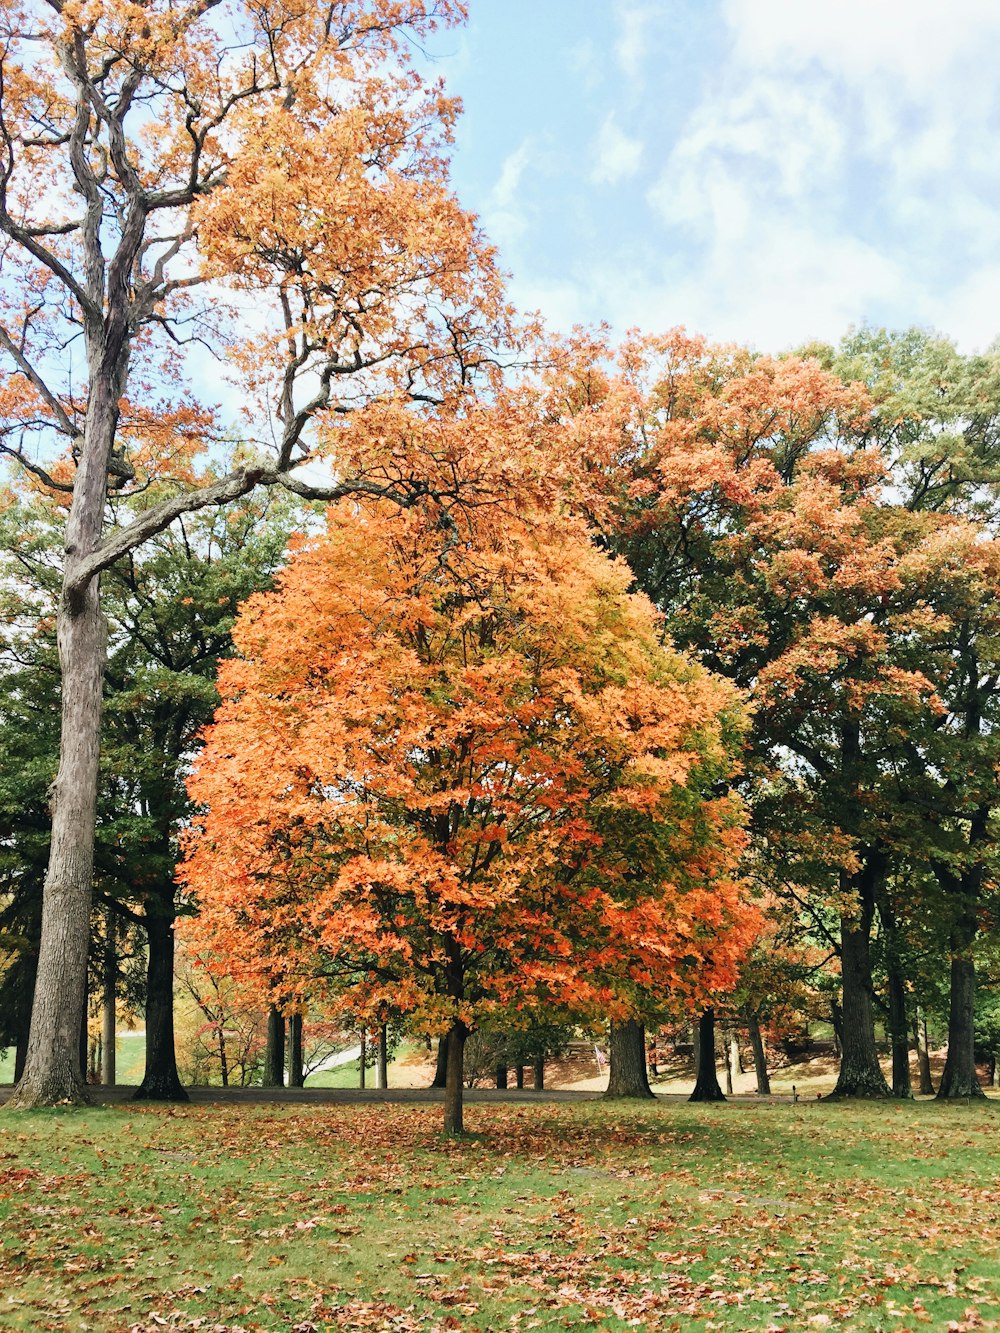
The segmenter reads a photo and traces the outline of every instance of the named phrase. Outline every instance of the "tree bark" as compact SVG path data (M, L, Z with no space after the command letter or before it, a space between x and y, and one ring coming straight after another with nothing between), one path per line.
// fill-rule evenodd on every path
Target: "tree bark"
M909 1029L906 1000L906 984L900 961L900 940L898 924L889 897L883 893L879 899L879 913L885 934L889 1011L889 1029L892 1052L892 1096L901 1099L912 1099L912 1092L909 1063Z
M381 1089L387 1089L388 1085L387 1077L388 1063L388 1041L387 1024L383 1023L380 1027L379 1032L377 1063L377 1075L376 1086Z
M520 1065L515 1066L515 1085L518 1090L523 1090L524 1086L524 1066L519 1064Z
M771 1096L771 1090L764 1046L759 1021L756 1015L748 1015L747 1022L755 1069L757 1093L761 1096Z
M359 1080L359 1089L364 1090L366 1086L367 1043L366 1034L363 1030L360 1034Z
M62 682L62 723L60 765L54 786L52 838L44 891L40 947L25 1070L8 1104L14 1110L64 1103L89 1103L80 1056L79 1018L85 999L96 809L101 703L106 638L96 579L79 598L64 597L58 616L58 637ZM100 527L85 536L72 513L66 543L73 545L73 534L91 550Z
M978 925L974 908L970 906L956 921L951 934L951 973L947 1056L937 1095L940 1100L978 1098L986 1096L977 1077L975 1062L975 966L972 951Z
M461 1020L456 1019L449 1032L447 1040L447 1057L444 1114L444 1133L451 1136L458 1136L464 1133L463 1102L464 1076L464 1049L469 1030Z
M654 1097L648 1081L646 1058L644 1026L635 1019L619 1021L612 1020L610 1026L609 1046L610 1066L608 1088L604 1096L610 1098L650 1098Z
M698 1055L696 1082L689 1101L726 1101L717 1076L715 1042L715 1022L714 1009L710 1006L701 1015L698 1026L696 1047Z
M888 974L889 1020L892 1048L892 1096L899 1099L912 1099L912 1091L909 1062L909 1028L906 1009L905 981L895 966L890 961Z
M181 1083L176 1062L173 991L174 969L174 901L172 888L157 900L150 900L145 911L145 926L148 940L146 1012L146 1048L144 1077L134 1096L135 1100L157 1100L187 1102L189 1098ZM220 1037L220 1054L224 1083L228 1076L224 1056L224 1047Z
M542 1053L535 1056L533 1061L534 1091L540 1091L544 1089L544 1081L545 1055Z
M116 990L117 968L116 939L116 918L111 908L105 908L105 935L103 965L102 1057L101 1064L101 1084L112 1087L116 1081Z
M62 705L59 767L53 788L51 844L43 894L41 937L29 1043L24 1073L8 1105L15 1109L89 1100L83 1084L76 1025L85 993L97 803L103 678L106 662L106 624L100 608L99 579L95 575L83 581L82 570L100 542L107 495L108 469L114 445L129 359L128 305L131 264L142 234L120 242L114 283L105 283L107 264L101 250L99 197L93 177L83 192L88 198L86 241L91 269L88 280L95 306L83 317L89 394L66 531L63 588L57 620Z
M921 1095L934 1095L935 1091L932 1078L928 1046L926 1020L922 1010L918 1007L913 1020L914 1036L917 1054L919 1085L919 1091Z
M506 1065L498 1065L495 1070L495 1087L499 1090L506 1090L508 1087L508 1069Z
M887 1098L891 1095L879 1062L874 1032L873 987L870 957L870 935L874 911L874 883L883 870L883 858L873 853L853 883L849 880L845 888L856 890L860 901L860 913L856 916L843 915L841 919L841 960L843 991L842 1020L842 1059L837 1083L829 1098Z
M430 1087L434 1089L445 1089L447 1084L448 1036L438 1039L435 1076Z
M264 1065L262 1077L262 1086L271 1088L284 1087L285 1073L285 1021L284 1016L273 1003L269 1008L267 1020L267 1034Z
M304 1086L303 1029L303 1019L301 1013L292 1013L288 1019L288 1045L289 1087L300 1088Z

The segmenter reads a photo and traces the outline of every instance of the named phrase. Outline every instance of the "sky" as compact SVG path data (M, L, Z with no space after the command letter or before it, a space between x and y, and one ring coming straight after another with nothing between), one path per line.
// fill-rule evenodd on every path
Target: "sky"
M633 326L654 333L680 324L711 337L776 352L815 338L833 342L859 322L894 327L925 326L947 334L966 352L986 348L1000 331L1000 0L741 0L469 0L470 23L436 36L429 50L433 69L465 103L452 163L458 197L480 215L511 276L511 295L522 309L539 310L556 330L607 320L618 334Z

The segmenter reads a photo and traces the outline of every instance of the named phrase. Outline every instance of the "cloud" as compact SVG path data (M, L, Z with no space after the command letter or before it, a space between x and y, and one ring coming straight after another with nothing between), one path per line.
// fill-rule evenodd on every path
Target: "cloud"
M525 140L503 160L499 174L490 192L488 202L483 211L483 219L490 238L502 248L513 245L523 236L528 226L526 210L521 198L522 179L531 166L536 155L531 138Z
M603 121L593 146L594 164L590 179L597 184L616 184L636 174L641 163L643 150L641 141L625 134L618 125L613 111Z
M667 249L684 255L698 278L659 284L665 297L698 312L700 328L711 335L750 336L757 345L786 345L811 333L832 337L863 318L903 323L936 321L936 312L948 313L961 324L944 330L982 342L990 322L1000 332L1000 302L988 313L976 304L975 291L995 297L1000 210L1000 167L994 147L1000 124L1000 92L992 69L1000 31L1000 7L991 0L956 0L947 11L934 0L836 0L723 0L728 40L725 53L673 139L645 198L665 228ZM980 282L968 278L970 267L982 273Z
M617 64L627 80L634 84L641 80L644 61L648 52L647 33L652 15L644 5L624 4L617 7L618 35L614 45L614 53Z

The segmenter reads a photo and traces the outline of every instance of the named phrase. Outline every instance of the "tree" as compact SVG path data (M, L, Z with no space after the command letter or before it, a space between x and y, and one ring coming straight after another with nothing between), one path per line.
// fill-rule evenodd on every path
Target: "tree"
M725 685L661 647L656 617L646 600L626 593L630 572L599 555L570 521L538 515L529 526L501 513L443 534L434 514L355 506L331 510L327 534L299 546L274 595L251 599L235 631L240 657L224 664L219 682L223 700L189 789L205 809L181 874L203 910L191 929L210 933L213 949L242 970L310 978L323 971L352 1014L396 1004L429 1030L449 1031L445 1131L462 1132L462 1052L469 1030L498 1009L543 1009L552 1000L568 1012L602 1013L621 983L668 987L728 929L737 937L746 929L733 868L742 846L737 803L710 790L728 774L740 727L736 696Z
M928 599L925 576L941 543L982 543L983 533L950 514L915 512L886 491L898 462L904 480L913 455L888 449L880 433L882 421L862 387L846 385L816 360L791 357L778 361L704 343L677 332L624 350L622 366L641 390L642 414L624 451L621 519L611 538L635 568L638 580L663 609L676 642L751 692L755 705L748 775L756 835L788 850L796 826L803 850L791 854L801 867L812 861L805 887L840 914L838 953L843 986L842 1061L837 1096L888 1096L875 1044L872 940L881 903L885 932L893 926L886 890L895 867L928 851L928 809L914 798L921 766L934 771L947 726L940 682L955 679L951 663L941 672L940 631L960 602ZM898 1059L906 1025L905 996L895 977L892 988Z
M0 406L0 448L45 485L68 498L58 631L62 683L62 736L31 1034L25 1071L11 1105L23 1107L82 1097L75 1031L84 991L106 639L98 576L184 512L226 503L262 484L333 497L361 491L406 502L429 487L424 459L339 429L347 411L389 394L438 402L467 387L507 317L491 255L448 191L445 149L456 111L439 87L425 87L407 63L405 38L460 15L452 0L335 0L327 5L237 3L224 10L215 0L78 6L58 0L4 0L0 13L0 231L5 239L0 304L0 350L7 374ZM199 397L196 352L206 345L225 359L237 382L237 398L257 433L259 452L219 480L199 476L193 460L227 429L222 414ZM123 530L106 530L108 496L145 491L153 501ZM331 484L310 488L301 467L324 453L335 456ZM166 477L176 484L160 499L154 485Z

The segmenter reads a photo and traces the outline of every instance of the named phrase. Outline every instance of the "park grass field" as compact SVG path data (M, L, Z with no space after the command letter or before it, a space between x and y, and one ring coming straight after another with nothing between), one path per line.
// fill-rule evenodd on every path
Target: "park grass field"
M104 1108L0 1115L0 1328L21 1330L314 1330L745 1329L1000 1329L1000 1166L995 1151L998 1105L772 1103L710 1106L591 1103L467 1107L471 1136L456 1143L439 1135L440 1107L392 1105Z

